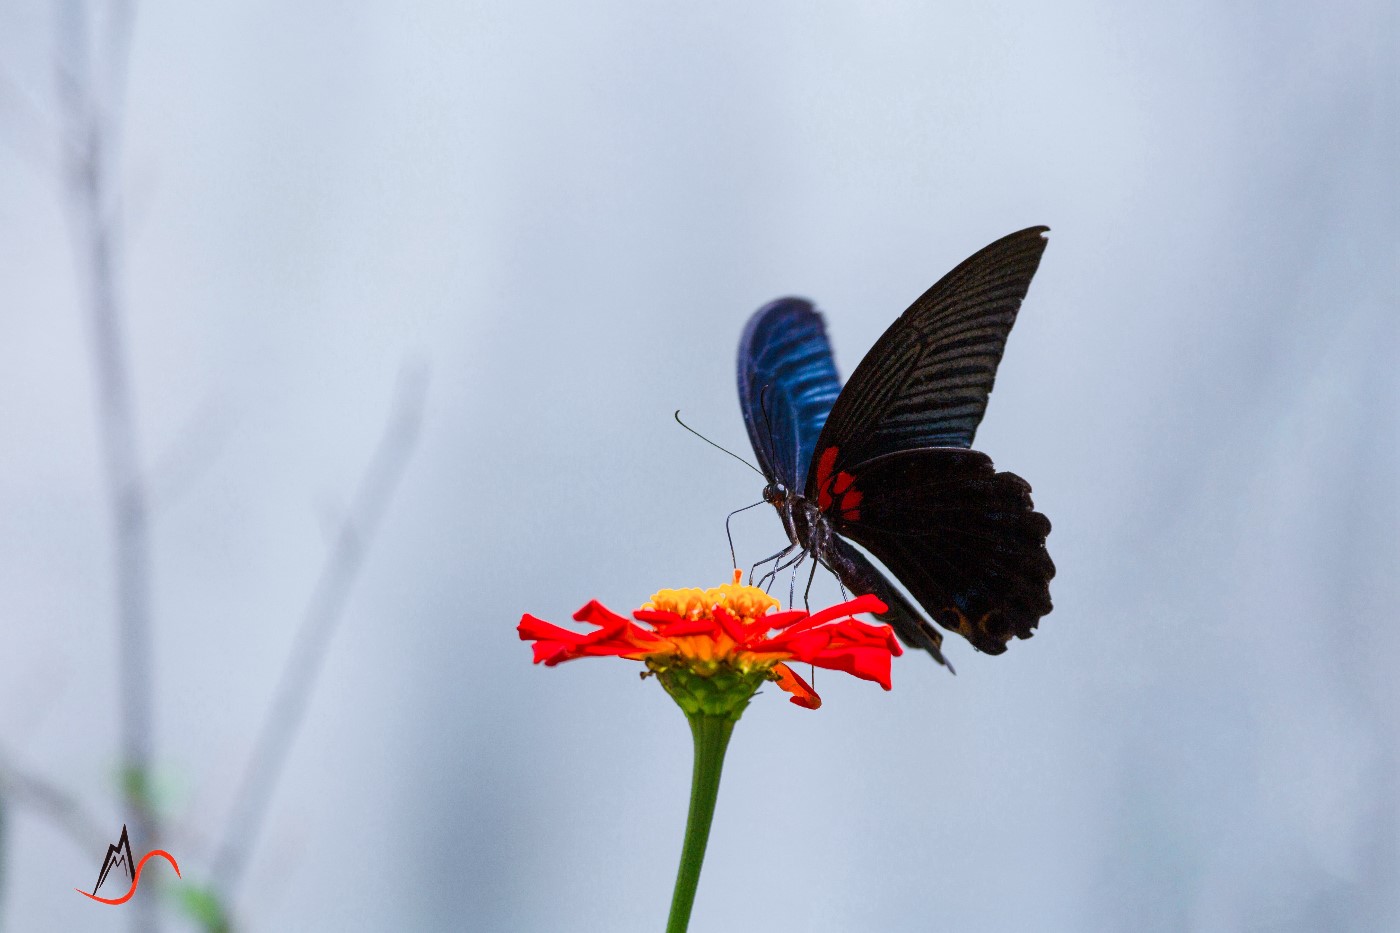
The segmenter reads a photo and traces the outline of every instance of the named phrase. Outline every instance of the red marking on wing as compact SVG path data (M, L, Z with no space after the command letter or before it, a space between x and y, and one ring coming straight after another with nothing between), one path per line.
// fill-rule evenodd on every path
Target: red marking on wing
M75 888L76 891L84 896L101 903L111 905L118 905L126 902L132 897L137 889L143 868L147 861L154 856L159 856L167 860L171 865L178 877L182 877L177 863L173 856L164 850L157 849L146 852L137 865L130 888L124 896L113 899L104 898Z
M826 448L818 458L816 480L819 508L825 512L831 510L839 498L839 511L844 519L852 521L859 520L860 515L858 507L864 496L855 486L855 477L847 471L839 471L833 477L833 472L840 448L834 446Z
M830 483L832 471L839 453L839 447L833 446L824 450L819 458L817 468L817 484L820 489L826 489Z

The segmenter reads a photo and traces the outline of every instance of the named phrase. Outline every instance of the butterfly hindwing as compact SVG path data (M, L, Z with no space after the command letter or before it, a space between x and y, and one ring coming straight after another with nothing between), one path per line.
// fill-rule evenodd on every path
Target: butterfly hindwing
M833 538L833 554L824 555L823 560L847 588L856 593L875 595L888 607L885 613L874 613L879 620L889 625L904 644L912 648L925 650L937 661L952 670L951 666L941 652L942 634L930 624L904 594L871 562L857 549L840 538Z
M1048 583L1056 571L1044 543L1051 527L1047 518L1034 510L1028 483L1012 473L996 471L986 454L952 448L929 448L886 455L861 464L848 473L816 470L835 530L868 549L907 587L922 607L943 627L965 636L978 650L1000 655L1011 637L1030 638L1041 617L1052 610Z
M898 451L931 447L969 447L982 418L1005 343L1045 247L1045 226L1036 226L1005 236L974 254L932 286L891 325L856 368L827 417L817 448L838 450L838 469ZM814 495L808 475L807 495Z
M801 490L820 432L841 389L822 319L807 300L785 297L763 307L752 316L742 336L738 353L738 377L740 401L747 432L766 476L794 491Z

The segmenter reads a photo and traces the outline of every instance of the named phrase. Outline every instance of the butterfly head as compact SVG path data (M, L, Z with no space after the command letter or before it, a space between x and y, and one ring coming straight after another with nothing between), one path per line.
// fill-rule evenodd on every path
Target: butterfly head
M785 485L776 481L765 486L762 495L764 501L782 510L787 500L789 493Z

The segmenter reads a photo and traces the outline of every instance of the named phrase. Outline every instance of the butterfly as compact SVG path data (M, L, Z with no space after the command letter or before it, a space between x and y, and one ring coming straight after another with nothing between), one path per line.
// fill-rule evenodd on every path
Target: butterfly
M942 635L929 618L990 654L1001 654L1012 637L1027 639L1052 607L1048 585L1056 570L1045 546L1051 523L1033 508L1029 483L1013 473L996 471L988 455L969 449L985 409L1005 343L1044 251L1046 227L1036 226L1005 236L969 257L920 296L882 335L842 387L820 313L805 299L783 298L763 306L751 317L740 340L737 385L746 428L767 482L762 497L780 513L791 546L756 566L772 562L771 574L809 557L835 574L849 591L878 596L889 608L880 616L908 646L925 649L943 665ZM878 559L913 596L913 602L851 542L859 544Z

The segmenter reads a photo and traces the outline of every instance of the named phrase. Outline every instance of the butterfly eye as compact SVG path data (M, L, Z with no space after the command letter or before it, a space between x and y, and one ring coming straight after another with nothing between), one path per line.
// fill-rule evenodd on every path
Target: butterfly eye
M782 483L770 483L764 489L762 494L764 501L770 504L780 504L786 497L787 489Z

